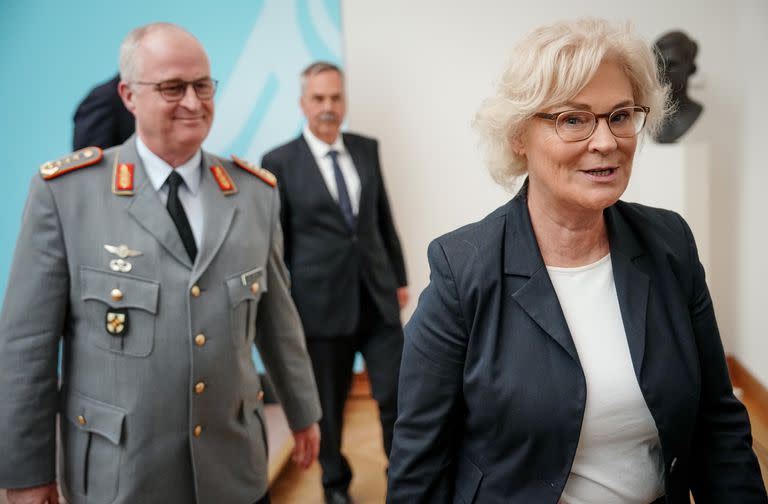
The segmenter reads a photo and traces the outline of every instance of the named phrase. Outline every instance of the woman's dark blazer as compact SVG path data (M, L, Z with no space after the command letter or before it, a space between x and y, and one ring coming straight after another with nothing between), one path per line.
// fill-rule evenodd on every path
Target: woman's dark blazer
M431 242L428 253L432 276L407 327L400 376L398 414L390 463L387 502L556 504L566 483L579 439L587 390L576 350L533 234L524 188L514 199L479 222L461 228ZM688 504L689 488L698 503L767 503L766 493L752 448L748 413L733 394L709 292L690 229L677 213L619 201L605 211L615 284L633 365L641 390L658 429L662 446L667 503Z

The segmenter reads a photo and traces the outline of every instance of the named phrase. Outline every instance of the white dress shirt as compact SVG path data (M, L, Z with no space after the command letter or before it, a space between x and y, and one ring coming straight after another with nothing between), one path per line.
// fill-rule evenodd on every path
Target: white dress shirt
M350 155L343 144L341 133L337 138L334 143L330 145L319 139L305 126L303 135L314 157L329 191L334 200L338 203L338 191L332 161L328 154L332 149L339 153L337 158L347 189L354 215L358 215L359 210L361 187L359 175Z
M179 188L179 198L191 227L198 251L202 245L203 227L204 223L202 203L199 193L202 165L201 167L202 151L198 150L196 154L189 160L175 169L185 182ZM138 154L144 166L145 171L153 187L157 191L163 206L167 204L169 188L166 180L174 169L167 163L152 152L141 140L139 136L136 137Z

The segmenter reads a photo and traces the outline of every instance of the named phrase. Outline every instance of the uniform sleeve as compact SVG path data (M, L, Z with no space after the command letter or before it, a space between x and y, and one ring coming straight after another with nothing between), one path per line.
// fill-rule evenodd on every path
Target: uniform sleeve
M302 429L319 420L321 413L319 398L299 316L291 297L288 275L283 259L282 231L278 217L279 207L279 199L275 190L275 210L269 259L267 264L268 290L263 296L260 305L257 322L256 345L264 363L267 373L275 387L279 399L292 430L296 431Z
M57 394L57 375L58 343L64 327L68 302L69 282L65 248L58 215L50 189L38 175L33 180L24 212L0 320L0 425L2 429L0 442L0 488L22 488L49 483L55 479L55 418L58 407Z
M378 144L374 141L374 156L378 182L379 186L378 190L379 194L378 207L379 227L386 250L391 263L399 286L402 287L407 285L407 280L405 263L399 238L395 226L390 206L380 165L378 149Z
M735 504L768 503L758 463L752 449L752 440L748 415L743 405L734 396L710 295L706 284L704 269L700 262L694 239L688 225L680 218L689 246L689 270L694 272L689 294L689 311L696 340L702 375L701 394L696 429L692 445L691 489L696 503L731 503Z
M388 503L453 502L453 475L457 448L456 441L460 436L461 421L463 370L468 334L467 326L463 317L455 281L443 248L436 241L429 245L428 256L431 270L430 283L421 295L415 312L404 330L405 338L399 383L398 416L395 426L389 473Z
M280 197L280 223L283 229L288 229L290 217L290 209L285 191L285 181L283 177L283 172L280 164L273 156L268 153L261 161L261 166L274 174L277 180L277 185ZM288 268L291 268L290 260L291 254L291 243L289 237L284 234L283 237L284 241L283 246L284 259L287 263Z

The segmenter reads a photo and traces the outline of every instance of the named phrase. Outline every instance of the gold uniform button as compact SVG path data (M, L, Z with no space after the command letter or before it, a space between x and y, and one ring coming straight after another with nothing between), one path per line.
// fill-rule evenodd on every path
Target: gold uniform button
M201 436L202 432L203 429L201 425L196 425L193 430L193 433L194 437L198 438Z
M201 394L205 391L206 385L205 383L201 381L196 384L194 388L196 394Z
M253 294L258 294L259 290L260 290L260 286L258 282L253 282L251 285L250 289Z
M111 290L110 295L113 301L119 301L123 298L123 294L121 290L116 288Z
M201 333L201 334L196 335L194 340L195 344L199 347L201 347L206 344L206 339L205 335Z
M191 289L191 295L194 297L199 297L201 293L201 290L199 286L197 285L193 285Z
M263 391L259 391L257 397L259 401L263 400L264 396L264 392Z
M84 426L87 422L84 416L82 415L78 415L77 417L77 421L79 425Z

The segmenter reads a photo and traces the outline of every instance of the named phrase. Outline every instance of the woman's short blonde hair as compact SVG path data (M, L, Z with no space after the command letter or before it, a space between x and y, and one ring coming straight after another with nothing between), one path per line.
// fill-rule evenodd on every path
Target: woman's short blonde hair
M532 31L513 48L509 63L501 78L495 95L485 99L475 117L474 125L481 137L491 174L495 181L506 188L514 188L517 178L527 172L526 159L513 151L511 140L522 133L527 123L536 113L571 100L589 83L603 61L611 61L621 66L630 80L636 104L651 107L644 131L653 136L669 110L667 87L660 83L656 58L646 40L634 33L629 23L613 24L605 20L589 18L562 22L538 28Z

